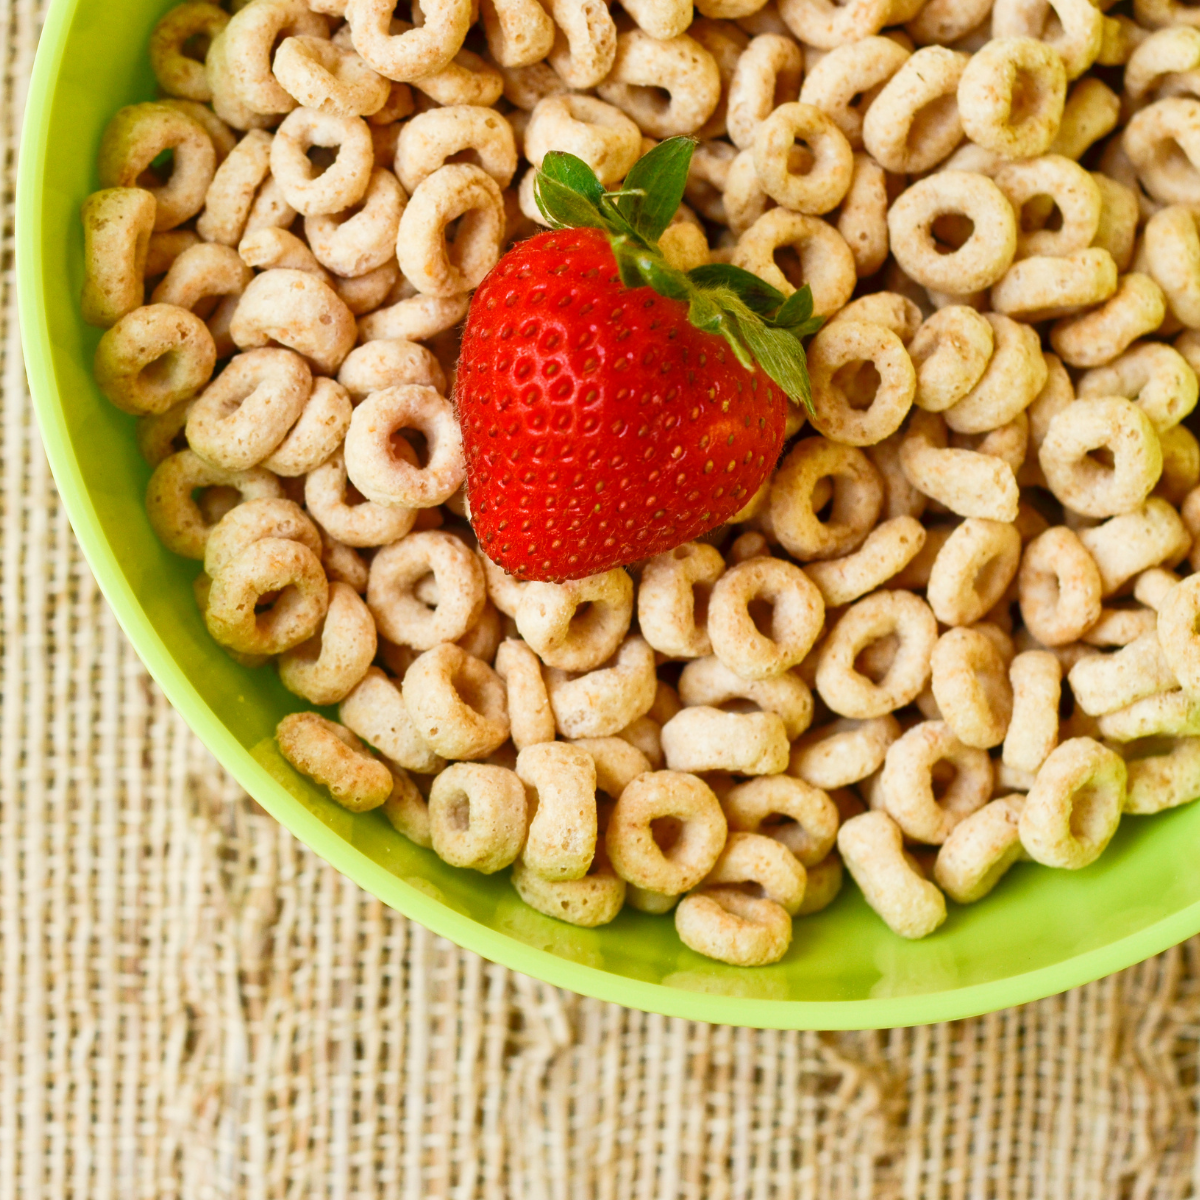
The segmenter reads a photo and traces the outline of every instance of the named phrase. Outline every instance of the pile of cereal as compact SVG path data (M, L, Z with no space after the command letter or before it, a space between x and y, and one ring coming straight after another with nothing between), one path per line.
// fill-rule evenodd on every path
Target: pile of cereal
M85 319L105 329L94 364L101 391L139 421L152 526L172 552L203 562L195 595L214 640L248 667L274 660L285 687L314 706L339 705L339 724L306 710L279 723L281 753L353 812L380 807L397 830L452 864L490 873L510 866L517 893L538 911L587 927L610 921L624 905L674 916L681 940L703 954L745 966L777 961L790 946L793 920L830 904L846 869L895 933L922 938L946 920L946 903L980 900L1018 859L1074 870L1097 859L1125 813L1155 813L1200 795L1200 576L1178 573L1200 563L1200 444L1181 422L1196 406L1200 339L1200 19L1181 0L1133 0L1133 19L1080 0L704 0L622 0L422 0L400 21L387 0L252 0L233 14L190 0L159 21L149 51L165 99L121 109L105 131L98 161L102 189L85 202ZM787 294L807 282L826 325L808 347L815 415L793 411L779 468L728 526L653 559L566 584L517 581L481 555L467 520L462 444L451 401L460 327L472 293L509 245L539 229L533 174L550 149L577 154L612 188L659 138L697 137L685 203L660 244L671 263L741 265Z

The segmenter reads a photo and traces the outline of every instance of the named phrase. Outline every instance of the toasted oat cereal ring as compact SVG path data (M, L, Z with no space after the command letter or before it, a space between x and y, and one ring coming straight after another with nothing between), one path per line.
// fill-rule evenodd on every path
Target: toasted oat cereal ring
M615 58L618 32L607 5L600 0L549 0L547 7L556 27L553 47L548 56L548 62L526 68L531 73L543 67L554 77L552 81L534 84L524 80L515 93L519 99L525 99L520 93L532 90L539 100L542 95L571 90L579 91L594 87L608 76ZM530 95L527 102L518 106L531 110L537 101ZM517 86L513 83L509 84L510 93Z
M886 812L868 812L850 819L839 830L838 847L842 860L862 892L867 902L894 932L903 937L914 939L925 937L943 923L946 917L945 899L938 888L920 875L904 852L903 837L900 828Z
M147 258L155 219L156 200L147 190L134 187L108 188L91 194L82 206L81 217L84 229L84 280L81 304L82 316L89 323L106 329L143 304Z
M796 916L805 916L821 911L830 905L840 892L844 875L841 858L836 851L832 851L821 862L807 868L807 877L805 895Z
M520 850L526 829L526 798L524 785L515 773L502 767L478 763L456 763L445 769L433 780L428 805L431 844L437 855L452 866L469 868L490 875L514 862Z
M1178 655L1169 650L1166 637L1151 629L1113 653L1089 655L1077 662L1068 673L1072 694L1078 707L1090 716L1098 716L1124 708L1144 698L1177 688L1182 680L1174 671ZM1169 617L1159 616L1160 626ZM1183 640L1188 636L1185 622ZM1177 625L1170 634L1179 634ZM1170 610L1164 603L1164 613ZM1186 664L1185 656L1179 662Z
M235 146L216 170L204 196L204 208L196 222L197 231L204 240L236 246L242 237L259 189L269 177L272 135L262 130L251 130Z
M453 643L442 643L420 655L409 668L402 685L404 703L419 733L432 750L448 759L478 759L488 756L508 738L509 730L503 682L488 665Z
M1019 819L1026 799L1018 794L990 802L958 824L939 850L934 867L934 877L938 885L955 901L962 904L973 903L989 893L1013 864L1022 856L1023 849L1018 831Z
M549 667L545 674L548 694L558 730L567 738L612 736L619 733L649 710L655 698L655 673L654 652L643 639L635 635L627 638L617 650L610 664L579 675Z
M614 736L626 741L646 758L652 770L661 769L665 761L661 741L661 723L648 715L636 719L627 726L617 732Z
M380 549L372 560L366 599L382 635L390 641L425 650L460 638L475 624L483 610L486 594L482 568L477 558L458 537L438 531L428 531L411 534ZM422 578L432 573L437 587L437 604L431 607L418 598L414 590Z
M262 466L278 475L293 478L308 474L327 460L340 447L349 426L353 409L349 395L341 385L325 377L313 379L312 389L299 416L272 452L262 460Z
M761 776L734 786L722 797L721 802L731 831L765 835L783 845L805 867L813 867L823 861L833 848L839 822L838 810L825 792L789 775Z
M199 243L182 251L173 261L167 273L154 290L150 299L156 304L169 304L192 311L204 318L213 337L218 357L226 357L234 352L234 346L228 332L229 325L241 295L254 275L236 251L219 244Z
M992 38L1026 37L1039 40L1056 51L1061 59L1068 79L1074 79L1083 74L1096 60L1101 51L1104 19L1102 12L1087 0L1051 0L1047 3L1034 4L1026 0L997 0L992 12Z
M1114 294L1118 286L1118 276L1115 263L1107 250L1090 248L1064 255L1027 257L1014 263L991 289L990 298L993 307L999 312L1028 321L1038 321L1071 313L1081 308L1101 303Z
M860 548L846 556L823 562L806 563L806 573L817 586L829 608L847 604L874 590L907 566L921 550L926 538L926 531L914 517L900 516L883 522L871 531Z
M322 563L331 582L345 582L361 595L365 593L368 580L368 572L367 567L361 556L352 548L333 538L325 531L321 529L322 543Z
M150 233L144 267L142 273L148 279L165 274L179 254L200 241L199 236L192 230L186 228ZM139 203L144 202L149 195L142 189L127 189L140 198Z
M202 392L188 414L187 439L197 454L218 467L237 470L255 466L274 451L303 412L312 388L312 375L305 360L290 350L263 348L236 355L222 373Z
M1141 102L1164 83L1164 76L1192 71L1200 68L1200 32L1183 24L1176 25L1150 34L1134 49L1125 65L1123 84L1124 91L1135 104Z
M365 675L375 655L377 642L374 622L365 604L350 585L334 582L329 586L329 605L324 619L317 632L309 639L287 650L279 659L280 680L290 691L317 705L333 704L343 699Z
M883 440L898 428L911 407L916 387L916 376L911 361L899 337L884 326L866 322L838 320L823 328L809 345L808 356L814 411L812 424L833 441L854 446L867 446Z
M817 661L816 688L828 707L840 715L864 720L882 716L911 702L922 691L929 677L929 659L937 637L937 622L928 604L908 591L881 591L851 605L839 619L821 647ZM881 678L875 680L860 672L856 666L861 653L874 644L893 636L898 640L896 651Z
M773 533L789 552L804 560L839 558L859 546L877 521L883 501L882 478L862 451L815 436L797 442L779 467L770 486L770 518ZM827 521L816 515L827 501L827 486L823 481L832 483L832 508Z
M889 37L868 37L859 41L838 47L823 56L810 70L800 91L800 102L819 108L834 121L854 148L862 147L864 116L888 83L904 65L911 52Z
M1200 197L1200 139L1200 102L1194 98L1172 97L1155 102L1133 114L1125 128L1122 138L1123 149L1135 168L1139 180L1151 197L1163 204L1195 204Z
M366 116L378 112L390 98L391 83L370 68L354 50L321 37L293 36L282 41L274 56L273 71L280 85L303 107L343 118Z
M634 886L668 895L677 895L697 885L713 867L728 836L725 817L713 791L697 777L675 771L659 771L638 776L623 790L611 815L605 837L606 850L618 875Z
M435 356L427 348L407 339L381 339L369 341L353 349L343 361L338 373L338 382L344 386L355 403L360 403L373 393L404 385L425 385L442 394L447 388L445 375Z
M765 680L747 680L736 674L713 655L689 662L680 677L679 692L682 702L688 706L705 705L718 708L732 704L730 711L746 711L745 705L756 705L761 711L778 713L784 721L786 733L789 741L799 736L811 722L813 711L811 691L798 675L789 671Z
M151 467L155 467L171 455L188 447L184 433L188 413L194 400L185 399L163 413L144 416L138 419L135 435L139 451L144 459Z
M407 202L405 193L390 171L378 168L371 171L367 187L357 207L332 214L305 216L304 231L313 254L320 264L342 277L359 277L395 261L397 235L402 214Z
M569 671L588 671L598 666L615 652L628 631L633 609L634 591L632 581L624 570L618 568L597 575L560 584L538 582L522 585L514 614L519 632L546 665ZM507 612L513 604L500 602L493 591L493 599L501 610Z
M1100 187L1090 173L1068 158L1052 154L1040 158L1005 164L993 177L995 183L1008 199L1018 217L1017 258L1043 255L1060 257L1092 246L1099 226L1102 204ZM1056 228L1048 228L1047 223L1056 212ZM1049 205L1041 197L1047 197L1053 204ZM1081 1L1091 9L1088 0Z
M396 173L409 194L455 156L470 153L502 189L511 183L517 164L517 152L511 125L493 109L467 105L454 105L423 112L404 124L395 152Z
M703 230L697 226L682 221L668 227L659 239L659 249L669 266L685 272L699 266L708 264L710 260L710 252L706 236Z
M374 155L369 127L358 117L345 117L307 108L299 108L288 115L277 130L271 144L271 172L288 203L297 211L307 216L341 212L362 200L371 181ZM333 163L319 174L307 155L315 147L336 150Z
M794 744L788 769L789 774L815 787L828 790L845 787L864 779L882 766L888 748L900 735L900 725L890 713L870 720L838 719L829 724L811 730Z
M1100 572L1103 597L1112 595L1128 580L1147 568L1164 563L1172 567L1187 553L1192 539L1176 511L1162 499L1153 496L1136 511L1111 518L1100 525L1080 530L1078 536L1093 558Z
M246 500L229 510L212 529L205 543L204 556L205 572L215 579L251 544L266 537L297 541L319 557L323 548L317 528L297 504L284 498L266 496Z
M934 563L927 588L928 603L940 622L950 625L969 625L980 619L996 604L1016 575L1021 556L1020 536L1011 524L978 518L969 518L957 527L940 550Z
M1193 575L1184 580L1165 597L1158 611L1157 637L1166 661L1184 689L1190 692L1200 692L1200 636L1196 633L1200 621L1200 575ZM1158 687L1157 691L1168 690L1168 687Z
M669 769L692 772L729 771L745 775L779 774L786 769L788 758L788 741L782 717L773 712L733 713L706 706L697 706L684 709L663 726L661 735L663 751Z
M806 881L805 868L789 850L775 839L753 832L731 832L716 862L702 884L704 889L722 885L756 885L767 899L779 904L790 915L797 911L803 899Z
M993 354L994 338L991 326L982 314L967 306L947 306L928 317L907 346L916 371L916 390L913 403L929 412L941 412L962 400L980 380Z
M1125 799L1127 767L1119 756L1090 738L1073 738L1059 745L1040 768L1021 814L1019 825L1020 840L1027 854L1035 861L1048 866L1070 869L1084 868L1100 856L1117 829Z
M373 757L350 731L313 712L290 713L276 727L276 738L282 756L300 772L327 788L334 800L352 812L365 812L383 805L393 790L393 778L386 765Z
M695 133L713 114L721 95L720 71L713 56L698 42L684 34L661 41L638 29L618 34L612 66L603 82L598 82L597 91L601 98L628 114L646 135L660 139Z
M1156 625L1156 614L1154 610L1138 605L1132 607L1116 606L1102 608L1101 615L1091 627L1081 635L1080 642L1089 646L1107 647L1112 646L1127 646L1145 634L1154 632Z
M1162 453L1157 433L1147 414L1130 400L1114 396L1073 403L1053 418L1038 453L1038 460L1051 491L1060 502L1074 511L1091 517L1105 517L1130 512L1139 507L1154 488L1162 471ZM1104 458L1092 457L1098 452L1106 452Z
M833 121L820 110L810 105L794 102L780 105L756 126L753 144L753 160L760 184L769 197L790 211L814 215L828 212L839 204L849 189L853 170L853 153L845 136ZM813 161L808 170L798 175L790 169L789 153L799 141L810 149Z
M741 967L760 966L779 961L786 953L792 939L792 921L787 909L770 899L752 896L735 887L704 887L680 901L675 914L676 929L682 942L691 949L710 958Z
M202 207L216 168L216 155L211 139L199 123L176 108L165 104L151 102L120 108L105 128L98 153L97 174L102 188L144 187L156 200L154 227L157 231L173 229L196 214ZM162 180L151 164L166 151L171 151L172 161L169 175Z
M753 147L756 132L761 123L780 105L796 101L803 72L803 54L792 38L766 33L753 38L738 58L729 87L727 122L729 138L740 151Z
M999 280L1012 263L1017 243L1016 221L1011 205L995 183L983 175L944 169L913 184L896 199L888 213L889 236L894 257L906 274L925 287L960 294L987 288ZM949 217L965 217L973 226L966 240L946 253L935 235L934 223Z
M120 410L137 415L161 413L202 389L210 377L217 357L212 336L202 320L186 309L166 304L152 304L133 309L105 331L96 348L93 364L95 380L102 393Z
M897 335L907 347L921 326L924 317L920 307L908 297L895 292L881 291L860 296L846 305L830 321L850 320L882 325Z
M806 282L812 290L814 311L817 315L828 316L844 306L852 294L857 279L853 255L842 236L827 223L818 218L778 208L763 212L741 235L732 255L732 264L752 272L788 296ZM798 271L788 260L789 275L776 263L775 254L781 251L792 251L789 257L798 260Z
M751 37L729 21L710 19L706 16L693 21L687 30L688 34L711 54L717 64L721 82L721 97L712 115L696 133L699 139L714 139L723 137L727 132L727 115L729 91L738 61L748 46ZM795 88L789 94L781 96L781 102L795 98ZM795 87L800 83L797 78Z
M926 721L911 728L889 747L880 780L883 804L887 812L909 838L931 845L941 845L956 825L987 802L992 792L993 772L991 760L983 749L963 745L946 721ZM937 796L934 791L938 764L945 762L953 769L953 776Z
M568 94L547 97L539 102L531 114L524 141L524 154L535 167L540 167L546 154L551 151L561 151L573 154L588 164L604 185L611 186L624 178L641 153L642 135L634 121L621 110L594 97ZM516 165L515 148L513 154L513 172ZM508 180L501 180L501 185L506 186Z
M539 743L552 742L555 738L555 722L540 664L535 653L520 639L508 638L500 644L495 656L495 671L505 681L512 740L518 751Z
M946 46L953 44L974 31L988 18L992 6L990 0L929 0L906 26L906 31L919 46L934 44Z
M352 547L382 546L400 540L412 529L416 516L415 510L380 505L369 502L358 503L350 492L343 455L340 447L322 464L309 472L305 480L305 504L316 520L334 537Z
M582 878L574 880L549 880L530 869L519 859L513 864L511 882L523 901L538 912L580 927L591 928L613 921L625 902L628 886L613 870L603 846L599 845L590 872Z
M237 130L266 129L277 122L276 112L259 111L246 102L238 85L245 80L251 87L263 81L264 73L254 55L247 53L246 38L238 38L239 45L230 47L227 26L211 40L204 59L205 79L210 92L213 112L227 126ZM265 86L281 96L277 111L289 111L296 103L278 85L270 71L269 56L274 40L273 36L266 52ZM305 8L301 10L313 21L321 24L297 32L320 34L325 28L325 20ZM268 12L280 11L279 4L265 4L257 7ZM235 71L231 64L231 58L240 56L242 71ZM259 40L255 38L250 48L254 50Z
M963 138L963 128L958 109L957 90L969 56L940 46L925 46L904 60L870 105L862 125L862 141L868 152L884 169L899 174L912 174L927 170L945 159Z
M1012 689L1012 714L1003 744L1002 761L1007 767L1035 773L1058 742L1062 667L1057 657L1049 651L1031 650L1016 655L1009 667L1009 678Z
M637 597L639 626L645 639L659 653L676 658L696 658L711 653L711 643L706 627L708 598L714 585L725 569L724 560L715 548L704 543L690 542L653 558L643 567Z
M850 249L858 276L862 278L874 274L883 264L887 257L889 245L886 215L888 206L887 179L884 170L865 153L855 153L851 183L837 215L836 228Z
M432 843L428 807L425 798L405 770L392 764L394 784L392 792L382 810L392 827L419 846L431 848Z
M1200 698L1180 689L1146 698L1118 711L1100 717L1097 723L1099 734L1112 741L1127 742L1149 737L1191 737L1200 734Z
M282 490L277 479L266 470L255 468L245 471L231 471L212 466L190 450L183 450L166 458L156 467L147 487L146 498L147 516L156 535L166 548L184 557L203 560L206 541L216 520L209 521L197 503L194 494L203 488L234 488L241 500L282 496Z
M1140 342L1131 347L1107 366L1087 372L1078 381L1077 387L1079 398L1122 396L1134 401L1160 435L1174 427L1195 408L1198 390L1195 372L1184 357L1174 348L1159 342Z
M917 412L901 444L900 462L906 478L919 491L942 504L958 515L1010 522L1017 517L1019 494L1012 466L995 455L966 449L946 448L944 427L937 414Z
M536 0L481 0L480 12L491 55L501 68L520 68L540 63L550 51L554 43L555 27L551 17Z
M958 739L966 746L987 749L1003 743L1011 717L1014 702L1006 662L988 636L978 629L954 628L942 635L935 646L931 658L931 684L934 698L944 719Z
M799 567L775 558L755 558L727 570L714 587L709 602L708 630L715 656L729 668L746 679L766 679L779 674L800 662L808 653L816 639L824 617L824 605L820 593ZM768 634L759 631L754 618L754 605L764 603L772 606Z
M1058 133L1065 102L1067 75L1061 57L1048 44L1031 37L995 37L972 56L963 73L958 92L958 104L964 130L972 141L1007 158L1027 158L1046 153Z
M784 0L779 5L779 15L793 35L805 45L828 50L877 34L892 19L894 6L893 0L864 0L848 5L839 5L829 0Z
M1127 758L1128 789L1123 812L1139 815L1158 813L1192 801L1200 794L1200 738L1182 738L1163 752Z
M494 66L478 55L462 48L447 67L431 75L412 81L412 87L442 106L465 105L489 107L499 99L503 91L503 76Z
M529 746L518 754L516 770L529 795L528 833L520 857L526 868L547 879L570 880L583 878L592 862L597 840L596 768L591 755L584 749L562 742L550 741Z
M277 180L269 175L260 188L252 204L246 220L244 234L251 234L262 228L286 228L291 225L297 215L296 211L287 201Z
M983 374L966 395L943 412L944 421L954 432L967 434L984 433L1009 423L1021 412L1030 407L1047 384L1050 366L1042 351L1037 330L997 313L986 313L983 317L991 327L994 341L994 351ZM1060 366L1056 396L1061 392L1064 382L1066 392L1070 393L1070 383Z
M630 0L628 6L622 5L639 27L655 39L662 40L671 39L685 32L691 24L694 16L690 0Z
M1134 598L1143 605L1156 611L1161 607L1167 596L1180 581L1179 576L1172 571L1161 568L1152 568L1139 575L1135 581L1133 590Z
M736 237L742 237L774 204L763 190L754 167L752 150L747 150L736 154L725 170L726 181L720 200L720 219ZM773 255L777 246L773 243L765 254ZM763 258L762 267L769 269L771 264ZM796 149L795 153L798 157L802 151ZM756 267L754 273L762 273Z
M1119 271L1127 271L1132 261L1140 213L1137 196L1133 190L1102 174L1093 171L1093 178L1097 183L1102 195L1101 219L1092 245L1108 250L1116 263Z
M265 538L252 542L214 577L204 617L208 630L217 642L243 654L277 654L308 639L317 629L326 612L329 597L326 577L316 554L296 541L277 538ZM280 596L264 611L256 611L265 596L276 591Z
M1166 304L1163 292L1150 276L1138 272L1121 276L1116 292L1103 304L1086 314L1060 319L1051 329L1050 343L1067 364L1079 367L1096 367L1110 362L1138 338L1159 329L1166 314Z
M420 28L408 27L401 32L393 32L393 8L384 0L348 0L345 11L354 48L373 69L391 80L409 82L434 74L447 67L461 48L472 20L470 0L454 0L430 7Z
M370 667L362 679L342 701L339 710L339 719L349 728L402 768L424 774L435 774L445 766L445 760L431 748L419 732L405 705L398 681L392 680L378 667Z
M645 754L621 737L578 738L571 744L589 753L594 762L596 771L596 792L615 800L636 777L653 770Z
M1171 314L1181 323L1191 328L1200 327L1200 242L1194 214L1185 205L1173 205L1160 210L1152 216L1146 225L1142 247L1148 271L1165 294Z
M639 911L654 915L661 915L671 911L680 901L681 897L677 895L669 895L639 888L627 883L625 903L630 907Z
M189 0L169 10L157 23L151 35L148 48L150 63L160 87L169 95L204 103L211 99L212 94L205 77L204 62L186 53L185 46L193 44L207 52L207 46L229 21L229 14L207 0Z
M499 186L483 169L462 162L439 168L416 188L400 220L396 249L402 271L425 295L450 298L477 286L499 258L505 227L504 208ZM457 221L457 229L451 242L447 237L447 227Z
M1182 504L1187 496L1200 482L1200 444L1190 430L1182 425L1175 425L1158 433L1163 459L1163 471L1155 492L1177 507Z
M372 312L387 300L401 280L398 263L393 257L381 266L361 276L353 278L334 277L333 284L335 292L355 317Z
M514 619L519 607L521 597L529 584L516 579L491 560L480 550L478 555L483 566L489 598L501 613ZM613 638L613 649L619 642L620 638ZM625 630L623 629L620 636L623 637Z
M237 133L215 114L207 105L190 100L178 98L165 98L158 102L184 113L203 127L214 146L216 165L220 165L237 143Z

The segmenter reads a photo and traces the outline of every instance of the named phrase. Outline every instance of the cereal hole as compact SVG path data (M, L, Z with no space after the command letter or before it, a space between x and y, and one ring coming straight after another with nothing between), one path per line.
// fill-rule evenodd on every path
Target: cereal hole
M958 213L943 213L936 217L932 223L930 230L934 247L939 254L946 255L957 252L974 234L974 224L969 217Z
M446 809L446 822L454 831L464 833L468 831L470 826L470 803L466 796L460 796Z
M693 623L698 628L703 628L707 622L709 603L713 585L706 583L699 583L694 585L692 590L693 598Z
M957 118L957 97L955 93L936 98L918 109L912 119L905 142L906 147L914 151L935 133Z
M312 178L316 179L323 175L337 160L337 149L316 145L312 145L306 151L306 156L313 168Z
M1020 230L1029 233L1040 231L1059 232L1063 226L1063 213L1051 195L1037 194L1025 202L1021 207L1019 215Z
M201 30L184 39L180 47L180 53L185 57L201 63L205 61L211 42L210 36Z
M1069 827L1071 835L1080 842L1093 843L1104 838L1108 823L1106 816L1105 789L1089 782L1079 789L1072 798L1069 820Z
M931 787L935 801L940 804L958 776L957 770L951 762L943 759L936 762L931 771Z
M227 513L241 501L240 493L233 487L222 485L193 489L192 498L207 525L215 525Z
M136 186L149 189L161 187L169 180L174 168L174 148L168 147L160 152L142 172L136 177Z
M427 439L422 431L410 428L402 428L393 432L390 437L391 450L395 458L403 460L421 469L427 467L430 460L430 455Z
M785 245L777 248L773 256L775 262L787 280L798 289L806 283L801 256L794 247Z
M672 816L664 816L652 819L650 826L651 835L659 849L667 856L678 841L683 828L683 823L679 818Z
M1110 447L1105 444L1093 450L1089 451L1085 457L1088 462L1105 471L1111 471L1115 469L1115 457Z
M753 622L758 632L764 636L770 638L773 630L775 606L773 602L760 597L751 600L747 607L748 614Z
M354 485L351 481L347 480L344 493L343 504L347 507L356 507L368 503L367 499Z
M436 577L432 572L426 572L413 586L413 594L416 599L430 609L437 608L440 598Z
M860 412L869 409L873 403L882 381L881 377L873 362L860 360L848 363L837 370L833 376L833 385L840 389L850 408Z
M1010 123L1016 126L1036 116L1043 102L1044 86L1037 75L1021 67L1017 67L1011 90Z

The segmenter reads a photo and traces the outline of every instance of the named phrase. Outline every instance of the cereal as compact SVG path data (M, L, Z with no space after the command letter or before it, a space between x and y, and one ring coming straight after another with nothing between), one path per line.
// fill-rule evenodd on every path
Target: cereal
M378 807L388 799L393 787L391 773L385 765L370 755L350 731L314 713L292 713L278 724L276 735L281 753L298 770L328 789L338 803L353 812L364 812Z
M720 800L731 831L764 834L782 844L804 867L815 867L825 859L833 848L839 822L837 808L824 791L785 774L755 778L732 787Z
M734 888L707 887L684 898L676 908L675 925L681 941L692 949L709 957L738 966L758 966L778 961L786 953L792 937L791 921L786 908L769 899L752 897Z
M1171 746L1168 752L1127 759L1128 788L1124 808L1124 813L1142 815L1160 812L1194 800L1200 788L1200 738L1182 738Z
M368 609L354 589L345 583L331 582L329 586L329 602L323 623L313 637L284 652L279 659L280 679L288 690L317 705L327 705L341 701L365 675L375 655L377 644L375 624Z
M971 517L957 527L938 552L927 586L927 602L939 621L951 625L969 625L980 619L998 602L1017 572L1021 555L1020 537L1014 526L996 521Z
M761 680L748 680L737 674L714 656L694 660L685 667L679 679L679 696L685 706L705 705L718 708L731 702L744 702L757 705L762 711L778 713L784 722L786 735L789 741L795 740L811 723L813 708L811 690L792 670Z
M1062 667L1057 657L1051 651L1029 650L1015 656L1009 666L1009 679L1012 691L1011 717L1003 741L1002 764L1006 767L1029 772L1037 771L1058 742Z
M405 705L419 733L432 750L449 759L484 759L508 738L510 729L506 709L503 682L489 666L452 643L442 643L418 657L404 677L402 688Z
M156 201L147 191L132 187L102 189L88 197L81 210L85 238L84 251L85 276L81 305L84 320L106 329L141 305L144 298L144 278L156 211Z
M990 638L977 629L959 627L949 630L939 638L931 657L931 687L938 709L955 735L964 745L986 749L999 745L1005 739L1013 709L1013 695L1008 679L1008 667Z
M496 651L494 667L497 673L505 682L512 740L518 751L535 744L554 741L556 731L554 715L537 656L521 639L506 638Z
M592 861L597 841L596 768L592 756L583 748L560 742L545 742L522 749L517 758L516 772L528 792L529 819L527 836L520 852L523 865L546 879L569 880L584 878Z
M557 728L567 738L611 736L618 733L647 712L654 702L655 688L654 653L642 638L632 635L622 643L611 660L611 664L574 677L567 672L551 667L546 670L546 685Z
M398 684L377 667L371 666L363 678L341 702L338 718L349 728L402 768L424 774L437 773L445 764L445 760L431 748L418 731L406 706Z
M783 103L796 101L803 72L803 56L798 46L789 38L773 34L761 34L753 39L739 56L729 87L727 122L730 140L740 151L753 148L757 128ZM828 112L828 107L806 97L804 103Z
M539 582L515 585L520 588L519 599L507 603L491 591L497 607L515 617L518 630L546 665L568 671L587 671L599 666L617 650L629 627L633 609L633 584L626 571L616 569L602 574L561 584ZM499 569L489 565L489 573L504 575Z
M882 767L889 746L900 736L900 725L890 713L880 717L863 720L840 718L827 725L811 730L794 744L788 769L789 773L810 784L827 790L845 787L868 777Z
M966 818L952 830L938 852L934 867L934 880L950 898L961 904L974 903L987 895L1022 854L1023 849L1018 830L1025 797L1014 795L990 802Z

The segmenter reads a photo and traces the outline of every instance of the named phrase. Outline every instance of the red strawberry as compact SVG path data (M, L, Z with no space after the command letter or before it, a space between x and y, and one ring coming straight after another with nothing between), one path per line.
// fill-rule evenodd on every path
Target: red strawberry
M466 457L471 520L485 553L517 578L559 581L582 577L665 551L720 525L742 508L774 467L785 436L786 392L764 369L755 369L744 346L746 321L755 322L802 358L797 328L810 329L802 303L793 304L782 329L764 323L729 290L732 268L716 268L717 288L670 270L657 252L656 212L649 215L624 212L594 185L594 210L618 228L561 229L537 235L513 248L479 286L467 316L454 391ZM749 288L761 309L763 286L756 279ZM784 297L773 292L765 302L779 312ZM678 205L677 195L666 210L667 220ZM765 346L769 359L779 342Z

